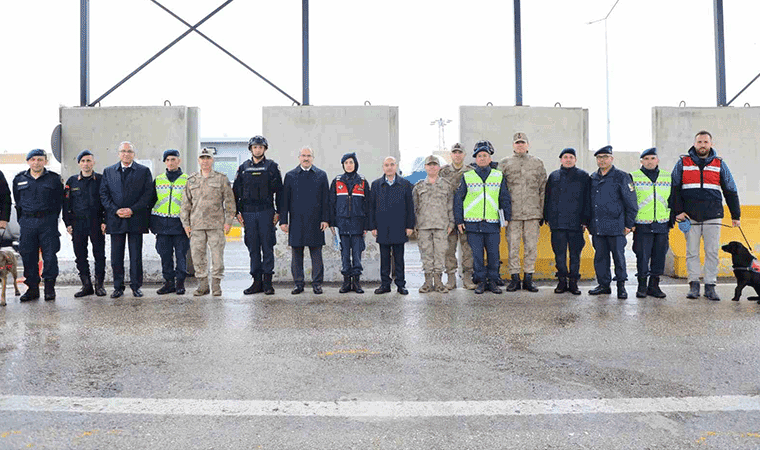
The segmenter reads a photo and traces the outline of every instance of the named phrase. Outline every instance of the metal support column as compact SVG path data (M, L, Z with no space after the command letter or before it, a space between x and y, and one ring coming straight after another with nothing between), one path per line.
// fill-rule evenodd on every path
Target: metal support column
M89 0L80 0L80 106L88 106L89 102Z
M723 0L714 0L715 38L716 73L717 95L717 106L727 106L726 101L725 57L724 46L723 6Z
M515 102L516 106L522 106L523 102L522 97L522 78L521 55L521 29L520 6L520 0L514 0L514 35L515 57L515 76L516 98Z
M303 71L302 81L303 91L303 96L302 105L309 105L309 54L308 39L309 35L308 26L309 26L308 19L308 7L309 3L308 0L302 0L302 27L303 49L302 71Z

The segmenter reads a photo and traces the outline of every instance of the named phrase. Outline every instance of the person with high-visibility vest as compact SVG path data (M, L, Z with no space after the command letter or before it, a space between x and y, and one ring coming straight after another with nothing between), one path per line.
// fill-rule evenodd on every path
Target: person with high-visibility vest
M511 199L505 176L500 170L491 166L494 149L489 141L481 140L474 145L473 155L475 159L474 170L465 172L455 194L454 205L454 216L459 232L467 234L473 257L473 277L477 286L474 292L479 295L488 290L497 294L502 292L497 283L499 276L499 259L500 226L506 227L511 217ZM484 249L487 255L488 267L484 262ZM500 209L503 214L503 225L499 214Z
M720 158L712 147L712 135L703 129L696 134L694 144L686 155L681 155L672 172L672 203L671 208L676 221L681 222L688 219L691 223L691 229L686 233L687 249L686 261L690 289L686 298L697 299L700 294L700 276L702 269L700 262L700 241L704 238L704 280L705 284L704 297L714 301L721 300L715 291L718 269L718 255L722 219L724 215L723 204L723 195L730 212L733 227L738 227L740 223L741 209L736 185L727 164Z
M671 174L659 168L659 160L656 148L650 148L640 153L641 168L631 173L637 200L638 208L633 236L633 248L637 258L637 274L638 286L636 292L636 298L644 298L650 296L657 298L665 298L666 294L659 288L660 277L664 271L666 255L669 247L669 230L672 226L670 210Z
M188 177L180 167L181 159L178 149L169 149L163 152L163 160L166 166L166 171L155 178L154 183L154 198L155 202L151 212L150 225L151 230L156 236L156 248L161 260L164 285L155 292L160 295L176 292L178 296L185 294L184 282L187 275L187 255L189 248L189 239L184 230L180 217L182 202Z

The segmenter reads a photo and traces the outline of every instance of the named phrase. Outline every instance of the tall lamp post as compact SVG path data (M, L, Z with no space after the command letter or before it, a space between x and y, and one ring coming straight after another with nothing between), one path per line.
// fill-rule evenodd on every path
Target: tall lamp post
M608 31L607 20L612 12L618 4L620 0L616 0L616 1L605 17L588 23L589 25L600 22L604 22L605 38L605 56L606 78L606 95L607 131L607 144L611 144L610 121L610 106L609 83L609 68L608 45Z
M431 121L430 125L437 125L439 132L439 140L438 138L439 150L441 151L445 150L446 146L445 147L444 127L453 121L452 120L440 118L433 121Z

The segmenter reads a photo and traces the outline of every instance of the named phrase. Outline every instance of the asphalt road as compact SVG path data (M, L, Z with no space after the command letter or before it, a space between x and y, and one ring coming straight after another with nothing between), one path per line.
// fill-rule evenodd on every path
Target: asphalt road
M337 286L328 286L323 295L290 296L290 286L278 285L276 296L242 296L248 277L231 277L223 282L224 297L155 296L155 287L145 287L146 297L73 299L74 287L60 287L57 301L19 304L10 291L9 306L0 309L0 448L215 448L290 448L301 449L396 448L635 449L760 448L760 355L756 349L760 334L760 305L750 301L728 302L733 289L728 283L718 286L724 301L685 300L683 284L666 284L667 300L599 297L583 295L553 294L547 284L536 294L480 295L460 289L449 294L419 295L413 281L410 295L337 294Z

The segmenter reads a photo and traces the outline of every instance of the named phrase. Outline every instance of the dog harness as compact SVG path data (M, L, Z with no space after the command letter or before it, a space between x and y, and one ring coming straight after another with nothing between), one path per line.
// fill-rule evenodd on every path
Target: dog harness
M760 261L756 257L748 267L739 267L733 266L733 270L746 271L752 272L760 274Z

